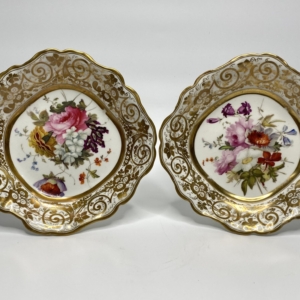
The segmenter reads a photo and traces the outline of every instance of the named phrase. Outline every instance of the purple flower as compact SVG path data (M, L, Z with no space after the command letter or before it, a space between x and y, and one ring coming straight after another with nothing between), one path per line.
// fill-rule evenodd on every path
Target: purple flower
M100 146L103 148L105 147L105 143L103 139L103 135L109 133L108 129L105 127L99 126L97 125L101 125L98 121L94 121L90 120L85 124L91 129L91 133L87 138L84 143L84 149L86 150L91 149L92 152L97 153L98 153L98 146Z
M236 158L238 153L244 149L243 147L238 147L232 151L230 150L226 150L222 151L222 156L220 159L216 160L214 164L216 167L216 172L220 175L221 175L233 169L237 164Z
M209 118L208 120L207 118L207 123L210 123L211 124L219 122L221 119L219 118Z
M249 115L252 111L251 107L249 103L245 101L246 102L242 102L240 107L239 107L237 111L239 114L243 114L244 116Z
M235 122L235 124L231 124L227 129L226 134L226 138L227 138L230 145L234 147L242 146L243 148L247 148L250 146L245 142L247 137L247 132L251 130L253 126L253 120L251 119L250 118L247 122L244 118L240 118L239 121Z
M40 191L41 191L45 194L51 196L56 196L60 197L64 196L64 191L68 190L67 189L65 184L61 179L54 177L52 178L45 178L34 183L34 187L35 187Z
M235 112L231 104L229 102L222 110L222 112L223 116L227 118L227 116L231 116L235 115Z

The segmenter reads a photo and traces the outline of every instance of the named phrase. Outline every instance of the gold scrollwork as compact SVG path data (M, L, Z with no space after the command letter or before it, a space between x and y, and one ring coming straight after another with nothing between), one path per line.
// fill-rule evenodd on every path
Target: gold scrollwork
M139 98L135 91L125 85L123 77L117 71L101 66L86 54L70 50L61 51L55 50L45 50L37 54L29 61L22 66L11 68L0 75L0 209L12 212L23 220L30 229L35 230L41 233L62 234L75 231L84 225L95 220L104 218L115 212L117 207L131 198L139 181L151 168L154 162L156 137L155 128L142 106ZM62 87L74 89L85 93L94 99L102 108L106 110L109 117L114 120L122 138L122 152L118 163L111 174L99 187L95 187L87 194L69 199L58 201L39 195L31 188L24 183L24 185L15 178L14 168L4 157L7 142L5 132L10 123L11 113L15 114L18 110L48 92Z
M84 59L74 59L73 61L69 59L65 62L65 66L64 67L67 73L72 77L79 80L86 80L91 75L90 64Z
M240 217L238 211L232 207L226 204L225 202L218 201L212 204L212 210L215 215L216 216L223 220L234 221L232 222L239 220Z
M171 139L175 140L179 140L181 138L185 136L187 128L188 127L186 118L182 115L177 115L173 118L172 118L170 126L171 132Z
M279 68L275 62L268 60L253 68L252 69L251 73L253 77L260 81L265 82L270 82L276 79L279 75Z
M279 187L281 190L269 194L258 202L252 203L233 198L215 189L209 177L200 174L193 162L193 150L190 146L194 136L203 112L213 110L223 101L238 93L242 94L251 90L261 94L272 93L276 99L283 99L281 105L287 108L294 119L300 116L300 74L289 66L279 57L269 54L256 55L250 54L237 57L216 70L205 73L198 78L193 86L185 90L181 96L179 102L174 111L164 122L160 131L161 144L160 151L161 162L172 178L180 196L191 201L193 209L202 215L209 216L220 222L231 230L241 233L247 233L252 232L265 233L277 230L281 225L300 215L300 179L294 186L292 182L298 175L293 173L290 178L289 187Z
M30 76L25 73L23 75L26 80L33 84L39 84L37 85L43 84L48 82L52 79L53 75L53 71L51 66L47 63L43 62L38 62L32 66L30 72Z
M100 196L93 197L88 203L87 209L90 214L96 216L94 215L104 214L107 209L107 203L110 203L111 199L108 197L104 195L98 195Z
M215 80L214 82L217 87L221 89L228 89L235 85L238 81L240 76L238 71L236 69L232 68L227 68L221 72L219 78L221 80Z

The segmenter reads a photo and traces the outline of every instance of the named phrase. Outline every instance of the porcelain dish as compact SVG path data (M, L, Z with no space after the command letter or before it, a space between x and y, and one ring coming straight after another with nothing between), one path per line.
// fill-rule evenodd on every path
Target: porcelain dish
M138 95L134 90L125 85L123 77L115 70L99 65L87 54L71 50L59 51L51 48L40 52L23 65L11 67L0 75L0 209L5 212L10 212L20 218L29 229L46 234L68 234L91 222L109 217L115 212L119 205L124 203L132 197L141 178L150 171L154 161L156 137L155 128L142 105Z
M277 230L284 224L300 215L300 133L300 74L277 55L267 54L246 54L237 57L215 70L207 72L198 77L193 86L187 88L182 92L175 110L164 122L160 131L160 156L162 164L170 175L180 196L189 201L196 212L220 222L230 230L240 233L267 233Z

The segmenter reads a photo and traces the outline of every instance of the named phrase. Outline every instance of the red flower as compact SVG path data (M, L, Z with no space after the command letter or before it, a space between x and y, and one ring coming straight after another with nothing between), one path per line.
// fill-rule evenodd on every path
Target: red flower
M102 161L97 157L97 159L96 157L94 161L97 166L101 166Z
M61 192L57 184L53 184L49 182L47 182L43 184L39 188L47 194L54 195L60 195Z
M83 184L84 184L86 175L84 172L80 174L79 179L80 183Z
M247 136L250 143L259 147L264 147L268 146L271 140L270 139L268 135L263 132L259 132L255 130L254 130Z
M273 167L276 164L274 163L281 160L281 153L277 152L270 154L272 153L264 151L263 153L263 157L258 158L258 161L256 161L260 164L266 164L264 165Z

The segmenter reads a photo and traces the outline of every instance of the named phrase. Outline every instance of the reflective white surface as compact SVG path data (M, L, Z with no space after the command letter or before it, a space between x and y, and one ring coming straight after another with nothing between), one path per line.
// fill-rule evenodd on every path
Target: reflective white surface
M300 255L300 220L294 220L276 233L266 236L242 236L231 233L214 221L200 216L193 212L188 203L177 196L172 182L157 158L153 169L141 182L134 197L111 218L91 225L74 235L62 237L39 236L27 231L18 219L10 215L0 213L0 265L1 299L97 299L103 296L107 299L193 299L199 297L209 299L297 299L299 282ZM270 52L280 55L293 67L300 70L298 30L300 26L299 11L300 5L298 1L173 1L34 1L0 0L1 48L0 70L24 62L37 52L48 47L71 48L87 52L99 63L118 69L124 75L127 84L133 87L141 97L144 106L158 129L166 116L171 113L183 89L192 84L199 74L219 66L235 56L247 52Z

